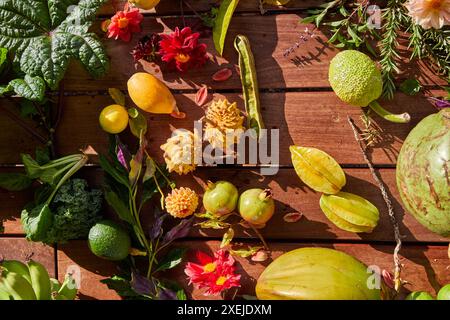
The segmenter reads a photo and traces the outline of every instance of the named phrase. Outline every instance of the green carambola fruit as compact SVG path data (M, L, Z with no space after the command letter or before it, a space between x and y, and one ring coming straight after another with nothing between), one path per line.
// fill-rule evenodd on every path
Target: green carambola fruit
M325 248L302 248L285 253L270 264L259 277L256 287L256 294L259 300L381 300L381 290L371 286L370 275L366 266L355 258L345 253L336 250Z
M450 108L446 108L438 113L429 116L424 119L410 132L403 145L398 158L396 174L398 188L405 208L422 224L430 230L445 237L450 237L450 187L449 183L450 169Z
M367 55L355 50L346 50L337 54L331 61L329 71L329 81L331 86L338 97L345 102L355 106L364 107L368 106L371 102L378 99L381 95L383 86L381 74L375 63Z
M335 224L338 227L346 231L358 233L363 232L370 233L377 226L379 219L379 210L371 202L359 196L345 192L339 192L338 194L332 195L327 195L323 194L320 199L320 207L329 220Z

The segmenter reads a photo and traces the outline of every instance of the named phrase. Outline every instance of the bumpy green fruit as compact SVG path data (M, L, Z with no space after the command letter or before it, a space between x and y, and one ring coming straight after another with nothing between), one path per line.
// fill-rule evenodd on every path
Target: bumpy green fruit
M333 222L335 225L344 230L357 233L364 232L370 233L377 226L379 218L379 211L371 202L359 196L345 192L339 192L338 194L332 195L322 195L320 201L320 207L329 220Z
M89 247L94 254L99 257L105 259L115 261L123 260L128 256L131 246L131 240L126 230L116 223L109 220L103 220L94 225L90 230L88 237L88 241Z
M207 188L203 197L203 204L207 212L217 215L221 216L232 212L235 210L237 203L239 194L237 189L234 185L229 182L225 181L219 181L215 183L209 182Z
M414 291L416 292L411 292L406 298L406 300L435 300L431 294L427 292L423 291Z
M256 294L259 300L381 300L381 290L371 286L370 275L366 266L358 260L347 254L336 250L324 248L300 248L284 254L271 263L264 271L258 279L256 287Z
M375 63L365 54L355 50L346 50L337 54L331 61L329 71L329 81L331 86L338 97L345 102L355 106L364 107L368 106L371 102L376 100L381 96L383 85L381 74Z
M437 295L437 300L450 300L450 284L446 284L448 285L443 286L439 291Z
M398 187L404 206L419 222L432 231L446 237L450 237L450 187L449 183L450 171L450 108L446 108L438 113L429 116L424 119L410 132L403 145L398 157L396 174Z

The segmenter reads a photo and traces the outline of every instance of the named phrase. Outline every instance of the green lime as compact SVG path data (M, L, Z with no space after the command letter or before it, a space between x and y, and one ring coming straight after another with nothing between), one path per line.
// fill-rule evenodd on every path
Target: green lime
M437 300L450 300L450 284L446 284L446 285L442 287L439 291L437 295Z
M92 252L97 256L104 259L116 261L125 259L128 256L131 245L131 241L128 234L121 226L114 222L109 220L103 220L94 225L90 230L88 237L89 246Z
M430 293L423 291L414 291L416 292L411 292L406 298L406 300L434 300L433 295L432 297Z

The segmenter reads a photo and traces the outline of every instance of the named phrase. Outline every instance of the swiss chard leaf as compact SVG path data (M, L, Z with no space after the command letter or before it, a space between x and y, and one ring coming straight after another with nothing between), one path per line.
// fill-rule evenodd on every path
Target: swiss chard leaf
M217 16L214 22L213 33L213 38L215 47L219 54L222 56L226 37L228 30L229 25L232 18L235 10L240 0L223 0L220 6L218 11Z
M37 206L30 209L26 208L22 211L21 215L22 225L26 234L27 239L35 242L44 240L49 229L51 228L53 220L53 214L47 204L41 204Z
M32 2L13 0L1 0L0 5L0 45L14 52L22 70L30 76L34 77L38 76L45 80L51 89L56 89L67 68L70 58L78 59L92 76L97 77L104 73L108 66L108 59L105 51L99 39L92 33L87 32L95 17L95 13L106 0L36 0Z
M32 179L31 179L26 175L22 173L4 173L0 174L0 187L9 191L19 191L24 190L30 187L33 181Z
M32 77L27 74L24 79L18 79L12 80L9 84L18 95L28 100L41 102L44 98L45 94L45 82L42 78L38 76L36 77Z

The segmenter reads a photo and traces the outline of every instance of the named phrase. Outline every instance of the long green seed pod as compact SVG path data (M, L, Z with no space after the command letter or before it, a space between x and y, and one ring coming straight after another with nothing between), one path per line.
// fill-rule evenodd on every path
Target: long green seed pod
M241 80L242 84L244 101L247 114L247 124L249 129L255 129L259 137L260 135L260 130L265 128L263 120L260 111L260 103L258 82L253 54L251 50L250 43L247 37L243 35L237 35L234 42L234 46L239 54L239 64Z

